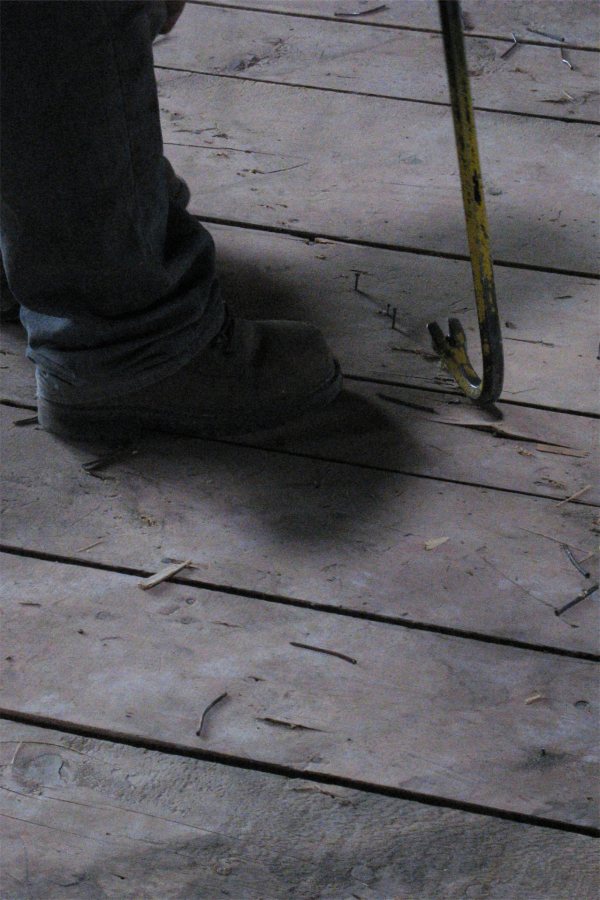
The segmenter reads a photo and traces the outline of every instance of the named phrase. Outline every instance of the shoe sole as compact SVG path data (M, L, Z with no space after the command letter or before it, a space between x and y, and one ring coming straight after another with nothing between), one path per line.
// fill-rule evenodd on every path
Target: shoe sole
M342 388L342 375L338 363L331 379L311 394L294 403L286 401L278 405L271 404L268 410L255 411L250 414L237 411L228 418L213 414L183 417L169 410L142 410L137 406L71 406L57 403L42 397L38 397L38 422L44 429L66 439L81 441L129 441L143 433L151 431L193 437L217 438L243 434L284 424L309 411L326 406L336 398Z

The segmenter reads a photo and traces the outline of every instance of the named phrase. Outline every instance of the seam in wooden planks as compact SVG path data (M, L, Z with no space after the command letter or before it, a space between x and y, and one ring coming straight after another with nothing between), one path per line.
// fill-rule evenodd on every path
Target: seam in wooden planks
M66 845L74 877L101 896L114 894L115 874L128 894L124 879L145 895L144 886L155 896L219 896L225 887L233 897L285 897L292 883L299 900L364 894L364 882L369 882L368 897L396 897L400 888L415 900L426 900L443 895L448 900L464 897L465 890L487 894L492 881L511 895L562 900L566 883L575 897L593 897L597 870L594 839L337 787L173 756L104 741L73 736L56 730L4 722L0 761L7 761L2 774L2 810L7 832L3 847L5 892L22 897L26 881L25 846L28 852L30 888L65 882L63 856ZM72 833L64 835L55 824Z
M394 13L394 7L406 10L410 9L410 13L403 22L397 23L390 21L378 21L372 18L348 17L337 17L333 15L333 7L329 0L332 10L329 14L310 9L299 10L297 0L295 9L290 8L289 2L284 5L276 0L267 0L259 5L246 2L241 0L189 0L191 5L228 9L326 21L340 21L353 25L373 28L436 34L440 33L434 2L427 3L423 0L411 0L403 4L396 1L391 7L388 1L386 12ZM513 43L509 33L516 26L512 20L506 24L504 32L489 26L483 29L474 27L465 30L465 37L485 37L504 41L508 44ZM598 52L600 48L595 44L584 41L571 41L567 39L562 43L566 49L579 49L590 52ZM550 47L557 47L556 41L544 40L543 35L530 34L522 36L522 43ZM411 24L410 17L418 6L429 6L428 15L429 23ZM538 1L537 5L543 15L544 5ZM597 24L593 32L597 36Z
M430 806L457 810L530 825L596 838L600 837L600 827L573 824L565 821L542 816L530 815L465 801L457 801L420 792L390 787L356 779L282 765L219 752L189 747L154 737L139 737L120 731L89 726L59 718L0 707L0 720L52 730L59 730L65 734L113 742L126 746L157 752L170 756L218 763L225 766L276 775L295 780L299 779L312 783L338 786L380 796L406 800Z
M261 83L312 90L384 100L396 100L400 102L417 102L427 106L448 108L449 104L445 102L379 92L354 90L330 87L321 85L317 86L308 83L288 80L284 81L269 77L257 78L247 76L213 72L203 69L162 64L156 64L154 68L159 71L187 73L217 78L226 78L254 83ZM600 125L600 120L582 117L572 118L563 116L530 112L525 113L514 109L503 109L475 103L473 107L476 111L512 116L521 116L533 119L549 120L564 123L574 123L590 125Z
M281 16L237 11L233 8L206 8L196 5L189 7L172 39L155 45L155 62L161 67L254 80L285 83L357 94L449 105L440 35L348 29L344 20L335 18L327 22L300 21ZM522 45L514 63L500 57L505 45L489 39L478 38L467 42L472 72L475 108L570 121L596 121L600 116L594 77L600 56L574 53L574 68L566 72L556 48Z
M135 578L60 564L4 557L5 624L2 635L4 710L145 739L157 739L193 750L200 748L238 761L242 759L371 786L488 809L587 828L598 825L593 795L589 797L594 768L595 714L594 667L590 663L421 632L408 632L373 623L267 604L257 605L246 599L170 584L142 594ZM201 737L196 733L204 708L225 690L229 698L212 714L208 729ZM300 637L304 644L350 653L356 664L295 648Z
M384 100L272 84L160 71L159 90L164 139L170 160L188 183L192 193L191 212L203 218L238 219L320 235L336 235L347 239L467 256L463 209L457 176L450 110L409 101ZM595 205L589 186L596 178L593 157L594 126L481 113L480 144L486 184L496 184L497 193L487 196L495 259L577 273L594 272L597 263ZM212 135L199 138L196 133L206 128ZM352 140L339 141L337 134L352 136ZM306 90L311 90L311 104L306 103ZM223 132L229 140L215 138Z
M254 590L206 581L197 577L180 574L169 578L169 583L184 585L225 594L326 613L330 613L355 619L374 622L486 643L600 663L600 653L586 652L508 638L457 628L452 628L430 624L424 622L342 607ZM57 563L119 574L134 576L145 579L155 574L149 570L85 559L0 543L0 553L35 560Z
M99 562L158 571L162 558L191 559L202 566L198 576L204 582L404 619L584 652L595 652L594 619L599 607L591 599L560 619L554 611L581 591L581 576L562 553L561 542L586 553L593 549L593 509L580 503L558 508L555 501L375 471L344 464L288 456L257 448L148 435L142 452L113 466L106 479L91 478L80 467L99 448L72 447L58 455L56 439L39 429L7 429L4 475L4 543L10 546L89 560L88 544L95 544L92 557ZM426 539L443 535L449 539L432 553L424 549ZM48 459L41 479L31 472L38 458ZM74 536L73 522L82 523Z
M585 827L596 827L596 810L589 789L593 775L595 727L594 667L590 663L427 633L390 629L385 625L268 604L258 606L247 599L169 583L142 594L134 577L5 556L3 651L3 708L146 739L156 738L194 750L199 747L234 759L250 760L410 793ZM295 639L352 654L356 665L293 647ZM225 690L230 698L213 713L207 733L197 737L198 722L206 705ZM529 703L533 690L547 699Z
M564 421L565 429L555 428L555 420L538 413L537 438L529 420L530 433L515 430L515 417L504 417L496 423L471 416L468 407L453 405L454 418L442 418L443 407L423 406L423 393L411 389L408 397L394 386L394 392L374 394L371 382L366 392L362 381L352 393L346 387L334 408L261 434L219 439L206 439L209 444L260 448L283 456L349 465L369 471L418 477L446 484L488 488L501 492L564 502L583 488L583 493L569 501L587 507L600 506L600 495L593 482L596 470L594 459L588 460L590 450L570 449L572 421ZM350 430L351 417L363 414L368 406L374 422L379 417L389 428L371 428L369 440L380 443L375 451ZM550 451L543 476L539 478L523 475L515 467L515 457L540 458L546 448ZM410 457L406 451L413 443L437 449L435 442L443 433L444 447L438 459L430 453ZM578 445L593 446L594 433L583 424ZM35 406L2 398L0 403L2 407L35 410ZM319 427L331 427L334 409L336 414L335 433L329 441ZM13 426L38 424L34 417L15 421ZM486 454L487 468L477 468L477 454ZM348 428L347 442L340 436L343 428Z
M321 329L346 374L382 384L396 384L415 389L432 388L457 394L453 381L439 369L439 361L432 359L426 323L433 320L442 321L460 306L471 341L477 337L475 312L470 289L470 270L466 262L364 247L351 242L313 241L270 230L215 225L211 229L217 245L223 293L236 315L248 318L283 318L307 320ZM532 407L596 414L598 395L595 375L597 344L594 339L597 280L497 267L496 280L501 313L506 324L506 379L503 401L514 401L509 408L516 411L523 400ZM32 370L17 376L17 367L30 366L22 359L17 328L2 330L15 347L8 346L4 379L24 388L7 396L28 402L34 393L25 389L26 382L32 384ZM390 330L390 320L385 311L396 306L399 318L396 330ZM363 272L358 293L355 289L356 271Z
M303 239L309 243L316 243L326 241L379 250L407 253L431 258L470 262L468 254L373 240L366 238L343 236L332 232L294 228L290 226L280 226L227 217L212 216L197 212L194 217L202 223L211 224ZM600 281L600 276L598 272L508 260L494 257L494 266L513 269L575 277L588 278L595 281ZM165 146L188 148L195 148L190 144L165 141Z

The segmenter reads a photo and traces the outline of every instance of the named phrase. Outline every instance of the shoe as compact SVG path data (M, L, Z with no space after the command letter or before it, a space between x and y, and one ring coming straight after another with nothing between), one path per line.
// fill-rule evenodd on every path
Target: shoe
M342 378L339 366L332 356L320 332L314 326L290 321L253 321L233 318L227 310L225 324L209 346L177 372L148 387L121 395L95 388L92 396L83 389L48 378L38 367L38 420L45 429L64 437L77 440L129 440L142 431L157 431L197 437L225 437L283 424L307 411L328 405L341 390Z

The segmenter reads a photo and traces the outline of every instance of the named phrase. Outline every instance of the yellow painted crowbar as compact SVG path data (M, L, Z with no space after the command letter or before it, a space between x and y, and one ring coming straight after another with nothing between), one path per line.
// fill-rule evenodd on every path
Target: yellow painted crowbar
M503 356L501 330L495 293L493 267L489 241L489 234L470 87L464 44L460 5L459 0L440 0L439 5L446 63L462 189L463 201L474 286L483 360L483 374L481 379L469 360L464 329L458 319L449 319L449 333L447 337L435 321L428 326L434 347L464 393L481 404L494 402L501 394L503 383Z

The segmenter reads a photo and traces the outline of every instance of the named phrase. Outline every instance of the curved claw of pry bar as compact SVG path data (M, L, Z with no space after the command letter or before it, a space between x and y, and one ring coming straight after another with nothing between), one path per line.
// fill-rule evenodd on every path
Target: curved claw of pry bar
M481 397L481 379L471 364L466 347L466 337L463 327L458 319L450 319L448 324L449 333L446 337L439 325L435 322L427 324L433 346L465 395L479 401Z
M482 349L483 377L478 375L469 359L465 332L458 319L449 319L449 333L446 337L436 322L427 325L434 348L465 395L481 404L492 404L501 394L503 383L503 355L500 322L495 293L492 261L483 187L462 28L460 4L457 0L440 0L439 4L445 55L461 181L464 208Z

